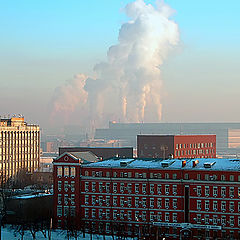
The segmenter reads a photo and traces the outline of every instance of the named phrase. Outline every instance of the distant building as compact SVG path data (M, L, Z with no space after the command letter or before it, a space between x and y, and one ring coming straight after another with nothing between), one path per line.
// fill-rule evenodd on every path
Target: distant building
M235 154L240 153L240 122L228 123L213 122L211 123L123 123L109 122L109 127L102 129L96 129L95 134L95 139L103 139L106 141L113 140L117 140L121 141L126 144L121 146L131 146L136 147L137 135L144 134L150 134L173 135L198 135L211 134L216 135L216 149L218 155Z
M24 122L24 117L14 117L8 118L0 119L0 167L4 180L14 177L22 170L26 172L33 173L35 169L39 168L40 150L40 129L38 125L28 124Z
M60 147L59 150L59 155L60 155L66 152L84 152L88 151L91 152L101 159L106 159L114 157L127 158L132 158L133 156L133 149L132 147L116 148L117 147L111 148L91 147Z
M155 159L113 159L85 164L78 159L66 153L54 161L54 222L57 227L64 228L70 219L70 223L76 222L76 227L80 229L84 228L86 232L111 235L119 235L123 237L136 237L143 239L240 239L240 177L239 173L240 165L240 160L232 159L190 159L186 160L174 159L163 160Z
M140 158L161 158L165 159L170 157L173 158L216 158L216 135L153 135L137 135L137 156Z

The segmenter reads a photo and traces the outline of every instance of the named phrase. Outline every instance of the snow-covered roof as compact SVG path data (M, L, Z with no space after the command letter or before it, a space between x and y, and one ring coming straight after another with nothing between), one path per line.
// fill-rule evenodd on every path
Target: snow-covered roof
M114 158L94 163L90 163L87 167L93 167L126 168L138 168L161 169L167 169L172 170L181 169L198 170L227 171L240 171L240 159L229 159L211 158L181 159L169 159L165 160L159 159L118 159Z

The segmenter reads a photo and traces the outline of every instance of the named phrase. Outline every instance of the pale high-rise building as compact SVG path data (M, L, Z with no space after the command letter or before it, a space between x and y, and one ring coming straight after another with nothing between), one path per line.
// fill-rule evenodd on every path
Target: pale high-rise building
M21 117L4 118L0 119L0 171L2 179L6 180L10 178L16 178L18 173L22 170L22 171L31 173L39 167L40 153L40 128L38 125L28 124L24 121L24 117L20 116Z

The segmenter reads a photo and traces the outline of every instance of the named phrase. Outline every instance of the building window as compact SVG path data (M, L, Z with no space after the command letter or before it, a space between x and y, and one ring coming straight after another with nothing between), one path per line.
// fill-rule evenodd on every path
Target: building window
M120 204L122 208L124 205L124 197L120 197Z
M221 209L222 211L226 211L226 203L227 202L223 201L221 203Z
M169 185L165 185L165 194L168 195L170 191Z
M234 216L230 216L230 219L229 220L230 226L234 226Z
M71 177L75 177L76 175L76 171L75 167L71 167L70 170L70 175Z
M116 193L117 191L117 183L113 183L113 192Z
M57 175L58 177L62 177L62 167L57 167Z
M146 198L142 198L142 205L145 209L146 205Z
M150 212L150 221L153 222L154 220L154 212Z
M88 192L89 190L89 182L85 182L85 192Z
M69 167L64 167L64 176L67 177L69 176Z
M58 191L61 192L61 190L62 182L60 181L58 181Z
M213 215L213 224L216 225L217 225L218 220L218 216L217 215Z
M132 205L132 197L128 197L128 207L131 207Z
M74 206L70 206L70 216L74 217L76 214L76 207Z
M201 180L201 174L197 174L197 180Z
M201 186L197 186L197 195L200 196L201 196Z
M75 204L75 194L71 194L71 199L70 197L71 205L73 205Z
M169 209L169 199L165 199L165 208L168 209Z
M213 210L216 211L217 211L218 207L218 202L217 201L213 201Z
M99 184L99 192L101 193L103 190L103 183L101 181Z
M87 195L85 195L85 205L88 205L89 203L89 196Z
M169 174L167 173L165 173L165 179L169 179Z
M135 193L139 193L139 184L135 184Z
M73 193L75 190L75 182L73 181L71 181L71 186L70 184L71 190Z
M200 210L201 210L201 200L197 200L197 209Z
M120 192L123 193L124 191L124 187L125 189L124 184L125 183L121 183L120 186Z
M150 194L154 194L154 184L150 184Z
M229 190L229 195L231 198L234 197L234 187L230 187Z
M139 198L137 196L135 199L135 207L139 207Z
M213 196L216 197L217 197L218 193L218 187L214 186L213 189Z
M225 181L225 175L221 175L221 181Z
M129 210L127 215L128 217L129 222L131 219L132 221L132 211Z
M116 206L117 206L117 196L114 196L113 199L113 205Z
M189 180L189 174L185 174L184 177L185 180Z
M116 220L117 218L117 210L114 210L113 213L113 219Z
M96 209L92 209L92 218L95 219L96 217Z
M157 214L157 221L161 222L162 220L162 214L163 213L159 212Z
M209 209L209 200L206 200L205 203L205 210L208 211Z
M68 181L65 181L64 183L64 187L66 193L68 191L68 187L69 187Z
M106 219L110 219L110 210L108 208L106 211Z
M238 212L240 212L240 202L238 202Z
M57 206L57 216L60 217L62 216L62 206Z
M60 194L58 194L58 204L61 204L62 202L62 195Z
M205 180L208 181L209 179L209 174L205 174Z
M68 216L69 214L69 206L64 206L64 216Z
M145 221L146 221L146 211L142 211L142 220Z
M205 224L209 224L209 215L205 215Z
M229 209L232 213L234 210L234 202L232 201L230 201L229 205Z
M221 187L221 196L224 197L226 196L226 187Z
M221 223L222 225L226 225L226 216L222 216L221 219Z
M157 185L157 191L160 196L162 192L162 185ZM239 189L240 189L240 188L239 187ZM239 194L239 196L240 196L240 195Z
M177 174L175 172L173 175L173 179L176 180L177 178Z
M127 187L128 193L131 193L132 191L132 184L130 183L128 183Z
M198 224L201 223L202 217L201 219L201 214L197 214L197 216L196 220Z
M142 193L145 194L146 194L146 184L142 184Z
M150 198L150 208L154 208L154 198Z
M96 203L96 196L93 195L92 198L92 205L95 205Z
M110 183L106 183L106 192L109 193L110 191Z
M173 199L173 208L176 209L177 209L177 199Z
M159 198L157 200L157 207L161 209L162 207L162 200L163 199Z
M209 186L205 186L205 196L207 196L208 197L210 193L210 189Z
M177 193L177 185L173 185L172 188L173 186L173 195L176 195Z
M169 213L165 213L165 222L169 222Z

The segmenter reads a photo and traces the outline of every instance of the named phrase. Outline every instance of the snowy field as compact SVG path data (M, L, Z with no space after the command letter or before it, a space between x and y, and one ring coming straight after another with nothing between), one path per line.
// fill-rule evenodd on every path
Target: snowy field
M2 240L21 240L21 238L20 234L15 234L14 231L9 228L10 227L5 226L4 229L2 226ZM76 238L79 240L92 240L90 239L97 240L113 240L112 236L105 236L96 235L92 235L92 239L90 235L91 234L85 234L85 236L84 238L82 234ZM52 231L50 240L62 240L67 239L66 232L65 233L62 231ZM29 240L34 239L28 230L24 235L23 238L25 240ZM49 237L45 238L42 233L37 233L36 236L36 240L44 240L49 239L47 238ZM124 238L127 240L133 240L133 238ZM117 240L117 237L114 237L114 240ZM77 239L75 238L69 238L75 240Z

